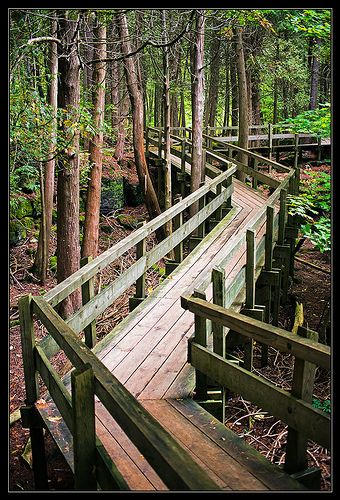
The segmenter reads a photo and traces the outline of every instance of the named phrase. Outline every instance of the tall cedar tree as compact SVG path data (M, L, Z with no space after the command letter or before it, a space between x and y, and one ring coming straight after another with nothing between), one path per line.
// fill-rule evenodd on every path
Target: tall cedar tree
M203 70L204 60L204 37L205 19L203 10L196 10L196 16L194 45L192 52L192 154L191 177L191 192L195 191L199 188L200 184L204 179L204 168L202 162L202 143L204 102L204 74ZM193 216L198 210L198 201L190 206L190 216Z
M144 147L144 132L143 105L142 92L138 78L136 59L136 56L127 56L132 52L126 16L123 12L119 11L116 16L120 36L121 48L122 52L125 57L124 62L124 67L127 84L131 102L133 130L133 143L136 166L139 182L144 192L145 202L150 218L152 219L159 215L161 212L158 200L151 180L146 161ZM164 238L164 230L157 231L157 238Z
M91 169L87 192L86 210L82 250L82 256L85 257L91 256L96 258L98 250L99 225L101 190L102 162L103 132L105 100L105 91L106 63L99 61L95 63L94 74L94 92L93 96L94 112L94 124L96 132L90 142L90 153L89 160L91 165ZM95 40L95 59L106 59L106 26L100 22L97 17L97 24L94 30Z
M51 137L49 148L49 158L45 165L43 188L41 195L43 202L43 207L40 225L40 229L37 250L34 265L35 271L42 284L46 281L49 258L49 244L52 221L53 200L54 192L55 160L57 136L57 118L58 78L58 61L57 42L50 41L49 67L51 78L48 92L48 102L51 107L52 117ZM57 32L57 19L53 18L51 24L51 36L56 38Z
M80 62L76 48L78 41L78 20L74 18L74 13L70 19L67 12L61 12L59 19L59 39L63 41L62 50L59 59L59 81L60 85L58 93L59 107L65 111L69 120L64 120L62 124L62 133L68 143L64 153L58 162L57 205L57 277L58 283L62 281L79 269L80 261L79 228L79 132L77 127L70 127L68 121L75 122L78 114L80 98ZM81 298L80 291L77 290L64 300L60 306L59 312L62 316L67 317L72 314L75 309L79 307Z
M239 119L238 142L238 146L244 149L248 149L248 136L249 126L248 103L247 81L246 76L245 60L243 47L242 28L236 28L236 41L237 63L238 85L239 107ZM243 153L238 153L238 160L244 164L247 164L247 155ZM244 181L245 179L245 173L238 170L236 175L239 180Z

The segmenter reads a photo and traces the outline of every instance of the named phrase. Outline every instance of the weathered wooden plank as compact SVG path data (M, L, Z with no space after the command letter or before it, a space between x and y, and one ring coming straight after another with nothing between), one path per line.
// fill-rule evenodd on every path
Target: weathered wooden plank
M98 437L96 439L96 477L102 491L129 490L127 483L113 462L107 451Z
M217 445L242 465L246 467L249 472L263 483L265 487L271 490L287 491L288 490L303 490L305 489L299 482L295 481L279 467L273 464L253 447L248 445L244 440L217 420L211 418L211 414L206 411L193 400L187 399L176 400L172 399L167 401L173 406L194 425Z
M34 356L37 369L45 384L52 398L71 432L73 428L71 395L61 380L58 374L49 361L43 350L37 345L34 350Z
M329 449L330 443L330 418L323 412L302 400L293 396L288 392L242 368L203 347L193 342L190 344L191 352L191 361L192 365L220 384L240 394L297 430L303 429L306 435L311 439Z
M228 489L238 491L242 490L253 491L266 489L263 483L256 479L246 468L236 461L220 447L218 446L195 426L173 406L167 401L163 400L157 401L151 400L149 401L143 401L143 405L167 428L178 441L190 451L195 460L200 460L201 465L209 473L214 475L214 479L217 483L216 475L220 480Z
M282 329L251 318L246 318L240 314L215 305L198 298L181 296L181 301L182 307L206 318L219 323L236 331L240 331L245 336L252 337L258 341L272 346L283 352L288 352L297 357L315 364L326 369L330 369L330 347L322 344L314 342L308 339L300 338L293 334Z
M81 343L71 328L60 318L49 304L43 298L37 297L34 300L35 309L43 323L51 333L76 367L80 367L85 363L91 363L95 378L95 393L115 419L152 465L156 468L158 473L165 483L172 489L214 490L217 488L215 484L197 465L186 452L179 447L169 435L141 406L138 402L119 382L100 361L86 345Z

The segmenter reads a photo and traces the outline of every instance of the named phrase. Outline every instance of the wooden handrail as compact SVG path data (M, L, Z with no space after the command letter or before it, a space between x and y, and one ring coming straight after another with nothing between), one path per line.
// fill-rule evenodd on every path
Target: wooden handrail
M188 196L184 198L181 202L176 204L169 209L150 221L144 226L138 229L112 247L107 250L80 269L61 282L44 296L46 301L53 306L57 305L66 297L101 270L107 266L117 258L124 254L128 250L188 207L228 178L236 172L236 166L225 172L223 172L215 178Z
M94 376L94 392L112 416L148 461L169 488L177 490L215 490L219 488L191 457L159 423L131 394L85 344L81 341L70 327L42 297L32 297L33 311L44 325L65 353L76 368L81 368L87 363L91 366Z
M330 369L330 348L322 344L298 336L280 328L267 324L255 319L247 317L241 314L203 300L198 298L181 296L181 303L182 307L189 310L195 314L204 317L238 332L245 336L252 338L260 342L274 347L281 351L290 353L295 356L310 362L326 369Z

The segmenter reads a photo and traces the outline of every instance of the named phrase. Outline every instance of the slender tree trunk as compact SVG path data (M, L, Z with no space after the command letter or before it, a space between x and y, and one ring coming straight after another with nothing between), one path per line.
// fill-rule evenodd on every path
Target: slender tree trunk
M184 93L182 89L181 93L180 110L180 126L185 128L186 126L185 108L185 106Z
M164 47L163 52L163 93L164 97L163 101L164 105L164 135L165 145L164 150L165 172L164 178L165 210L169 209L172 205L171 167L171 154L170 150L171 146L170 141L170 86L169 63L169 58L168 47ZM167 43L166 11L163 9L161 12L162 27L163 33L163 44ZM171 221L165 225L165 232L168 237L172 231Z
M238 143L239 147L248 150L248 133L249 129L248 110L248 98L246 74L245 62L242 35L242 29L237 27L236 35L237 39L237 43L236 47L237 51L237 65L238 83L239 105L239 120ZM239 161L246 165L248 164L247 155L243 153L239 153L238 156ZM239 180L244 181L245 179L245 173L238 171L236 175Z
M92 166L88 186L87 193L86 210L82 248L82 257L97 256L98 248L100 205L101 193L102 159L103 133L105 96L106 63L100 62L96 62L94 69L94 79L95 89L93 102L94 106L94 124L96 132L90 143L90 162ZM97 25L95 28L95 38L96 42L95 55L96 59L106 59L106 26L97 19Z
M237 69L236 62L233 57L230 67L231 91L232 89L232 123L231 123L233 127L238 125L239 105L238 89L237 78ZM230 135L237 135L237 131L232 130L232 134Z
M52 221L53 200L54 192L55 160L57 133L57 107L58 85L58 63L57 42L50 42L50 60L49 60L51 79L49 89L48 101L51 107L52 113L51 140L49 150L49 159L45 165L44 177L43 182L44 188L41 194L43 205L37 251L35 259L34 268L42 284L44 284L47 276L47 272L49 255L49 244ZM57 19L52 19L51 36L54 37L57 35Z
M120 74L120 66L118 61L113 61L111 67L111 82L112 87L111 94L111 102L113 106L112 113L112 127L114 132L116 132L117 137L117 129L119 122L119 114L120 98L119 94Z
M199 188L200 182L204 181L205 170L202 161L203 152L202 149L202 144L204 100L204 75L203 71L204 59L204 33L205 19L203 10L196 10L196 30L194 42L192 67L193 65L192 100L192 154L191 177L191 192L195 191ZM190 216L193 216L198 210L198 202L190 206Z
M86 21L85 38L86 43L84 46L84 61L91 61L93 58L93 12L90 12L87 17ZM88 98L90 98L92 92L91 88L93 83L93 69L92 64L87 64L84 66L83 77L83 84L85 92L88 94ZM88 137L84 137L83 146L85 151L89 151L90 144L90 140Z
M228 127L229 125L230 102L230 88L229 69L230 67L228 53L226 53L226 65L225 69L226 73L225 82L225 101L224 110L223 127ZM226 131L223 131L223 135L226 135Z
M177 92L173 92L171 96L171 100L170 107L171 111L170 120L170 126L175 128L180 126L179 117L179 110L178 103ZM177 86L179 79L181 60L181 53L177 50L173 49L175 54L171 58L169 53L169 60L170 68L172 68L173 81Z
M315 48L316 52L313 56L311 71L311 78L310 97L309 110L315 110L317 106L318 102L318 90L319 84L320 62L320 53L321 39L317 38L315 42Z
M62 281L79 269L80 261L79 228L79 132L77 128L72 129L63 122L62 132L66 137L68 145L63 157L58 161L57 208L57 277L58 283ZM79 121L78 115L80 96L79 78L80 74L80 63L76 47L78 35L78 25L77 20L67 19L67 13L61 13L59 21L60 32L58 38L63 41L63 57L59 58L60 84L58 95L59 107L67 112L66 117L73 123ZM59 312L62 316L66 317L73 313L74 309L79 307L81 299L80 291L77 290L64 300L60 306Z
M127 91L126 86L124 81L122 81L121 90L119 109L119 121L117 131L117 139L115 151L115 157L120 164L122 162L125 148L126 128L128 114L129 112L129 95Z
M285 119L289 117L289 107L288 109L289 103L289 94L288 90L289 90L288 86L288 82L283 79L282 80L282 88L283 108L283 118Z
M206 102L204 125L214 127L215 125L216 114L218 97L219 77L220 69L220 60L219 47L220 43L217 37L215 37L212 42L211 46L210 57L211 60L210 71L209 85L208 98Z
M142 94L138 82L138 75L136 72L136 67L135 56L124 58L124 66L127 84L129 92L131 103L133 126L133 140L135 159L137 172L140 184L144 190L145 201L148 212L151 219L155 217L161 213L158 200L150 177L146 161L144 147L143 107ZM124 13L120 11L116 15L120 35L122 54L126 55L132 52L129 40L129 35L126 17ZM164 230L159 230L156 235L160 238L164 236Z

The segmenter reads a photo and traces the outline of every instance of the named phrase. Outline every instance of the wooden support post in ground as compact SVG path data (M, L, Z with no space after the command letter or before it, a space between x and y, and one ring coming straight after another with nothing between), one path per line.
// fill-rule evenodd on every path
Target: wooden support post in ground
M94 380L93 371L90 365L86 364L81 368L71 372L72 399L73 435L74 465L74 488L78 491L87 491L97 490L96 473L95 474L96 451L95 416L94 403Z
M317 161L321 161L322 153L322 148L321 144L322 144L321 136L319 134L317 137Z
M282 189L280 193L280 203L279 220L278 235L278 239L277 241L278 245L283 245L284 243L285 228L286 222L286 213L287 207L286 209L287 204L286 200L287 196L287 191L286 189Z
M290 474L299 472L304 470L308 467L307 454L307 450L308 440L302 432L297 432L294 428L288 427L286 451L284 469ZM299 398L311 404L312 402L316 365L298 358L295 358L293 377L292 388L291 393L294 397ZM302 337L318 341L318 333L299 326L297 334Z
M84 331L85 335L85 343L91 350L96 343L96 322L94 319L89 325L85 327ZM94 277L92 277L82 285L82 304L84 305L90 301L94 296ZM87 257L83 257L80 262L81 267L85 266L89 262L93 260L92 255Z
M299 151L298 144L299 146L299 134L295 134L294 137L294 167L295 169L298 167Z
M181 178L180 182L181 188L181 195L183 199L185 196L185 178L186 174L185 167L186 144L186 140L184 138L181 143Z
M150 133L149 127L146 128L145 137L145 155L148 160L149 158L149 131Z
M203 347L207 347L207 321L205 318L195 315L195 332L194 341ZM203 401L207 399L207 376L203 373L195 369L196 382L195 399ZM199 290L194 290L194 297L199 298L206 300L206 294L198 291Z
M162 130L159 130L158 133L158 159L162 159L163 155L162 154Z
M183 240L174 248L174 261L166 261L166 275L171 274L183 260ZM183 222L183 212L181 212L175 216L173 220L173 230L174 232L182 226ZM181 195L177 195L174 200L174 205L182 201Z
M245 309L254 309L255 301L255 274L256 256L255 235L255 231L248 229L246 233L247 256L246 265L245 279L246 287L246 294ZM251 338L247 338L245 343L244 360L244 368L250 371L252 370L253 360L253 341Z
M268 126L268 158L271 159L273 144L273 124L269 123ZM271 171L271 166L268 166L268 173L272 172Z
M34 404L39 398L39 393L38 376L35 365L33 352L35 345L35 341L32 311L32 299L31 295L27 295L18 299L21 334L22 353L26 394L25 403L32 408L28 424L30 429L30 433L32 450L32 461L35 486L37 490L48 490L47 472L44 441L43 428L37 421L35 417L35 409Z
M253 158L253 164L252 166L255 171L258 171L258 160L257 158ZM258 182L256 178L253 178L252 181L252 185L253 189L257 189L258 183Z
M194 231L192 236L190 236L189 243L189 251L192 251L202 240L205 236L205 229L206 221L204 221L197 227L196 231ZM206 202L206 194L199 199L199 211L200 211L205 208ZM205 184L204 182L200 182L199 188L200 188Z
M225 270L218 267L214 267L212 271L213 297L213 303L220 306L225 307ZM212 323L213 343L213 351L221 356L225 358L226 356L225 328L221 325L216 323ZM225 421L226 389L224 387L221 387L222 412L221 419L222 423L226 422Z
M146 279L145 273L136 280L136 291L134 297L129 297L129 308L130 312L138 306L145 298L145 277ZM136 244L136 260L137 260L144 256L146 252L146 240L144 239ZM142 221L144 222L139 223L137 227L141 227L145 225L147 221Z

